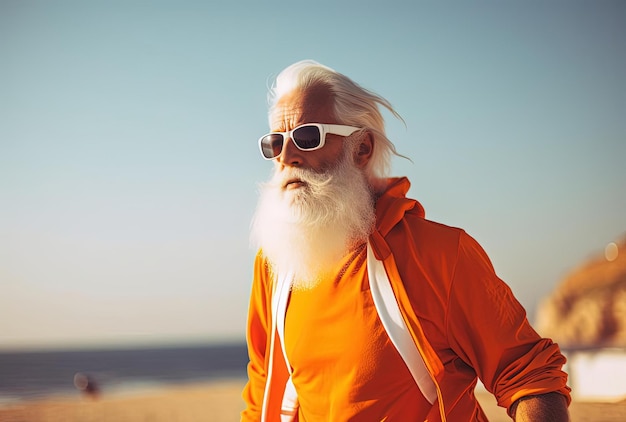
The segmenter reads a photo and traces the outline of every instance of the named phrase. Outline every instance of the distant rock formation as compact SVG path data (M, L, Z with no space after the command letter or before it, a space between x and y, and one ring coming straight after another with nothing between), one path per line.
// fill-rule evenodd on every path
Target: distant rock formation
M551 338L562 347L569 348L626 347L626 235L620 240L608 244L603 254L586 262L566 277L558 286L554 292L539 305L535 325L539 334Z

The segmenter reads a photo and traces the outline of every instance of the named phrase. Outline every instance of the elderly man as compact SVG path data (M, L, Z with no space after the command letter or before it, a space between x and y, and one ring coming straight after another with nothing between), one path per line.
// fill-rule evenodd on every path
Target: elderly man
M262 156L274 163L273 178L263 186L252 226L252 239L258 246L248 320L249 380L242 395L247 405L241 416L244 421L482 421L487 420L473 393L478 378L516 421L568 421L569 390L562 367L565 361L556 344L539 336L528 323L525 312L506 284L497 277L487 255L475 240L462 230L426 220L423 205L405 197L410 182L405 178L387 178L390 160L396 149L385 134L380 105L397 116L389 102L329 68L311 61L303 61L286 68L277 78L272 90L269 117L272 132L259 139Z

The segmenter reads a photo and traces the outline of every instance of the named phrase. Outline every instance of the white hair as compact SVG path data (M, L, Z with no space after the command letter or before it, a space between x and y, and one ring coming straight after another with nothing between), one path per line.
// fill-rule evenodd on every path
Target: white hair
M251 243L261 249L268 260L273 276L281 273L294 275L294 288L312 288L331 272L348 252L366 243L375 225L374 199L366 176L354 163L353 156L345 150L339 164L323 173L296 167L286 167L283 171L275 167L272 179L260 186L261 193L251 228ZM305 182L305 187L294 190L284 190L283 185L293 177Z
M304 60L288 66L277 76L268 93L270 126L275 116L276 106L281 97L297 89L305 91L311 87L322 86L327 87L331 94L334 105L333 112L338 123L363 128L372 134L374 146L372 156L365 169L368 180L374 186L376 179L388 177L391 167L391 154L401 156L397 152L395 146L386 136L383 117L379 109L379 105L389 110L394 116L403 121L401 117L386 99L362 87L346 76L326 66L311 60Z

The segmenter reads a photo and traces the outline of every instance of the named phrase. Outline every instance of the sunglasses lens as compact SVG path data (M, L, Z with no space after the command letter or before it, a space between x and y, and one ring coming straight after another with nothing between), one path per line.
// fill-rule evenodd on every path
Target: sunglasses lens
M297 144L300 149L307 150L317 148L320 144L320 132L318 126L303 126L296 129L293 133L293 141Z
M261 139L261 149L262 153L265 158L270 159L277 157L281 153L283 145L283 134L269 134Z

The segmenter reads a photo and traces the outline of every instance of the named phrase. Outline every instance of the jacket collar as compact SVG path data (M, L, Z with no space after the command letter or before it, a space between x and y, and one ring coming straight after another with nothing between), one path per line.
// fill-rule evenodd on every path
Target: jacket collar
M410 187L410 183L407 177L400 177L386 179L386 187L384 191L377 201L375 206L376 210L376 227L370 236L370 243L375 256L378 260L383 260L392 252L384 238L390 232L392 228L402 220L407 213L415 215L420 218L425 218L425 208L416 200L407 198L406 195Z

